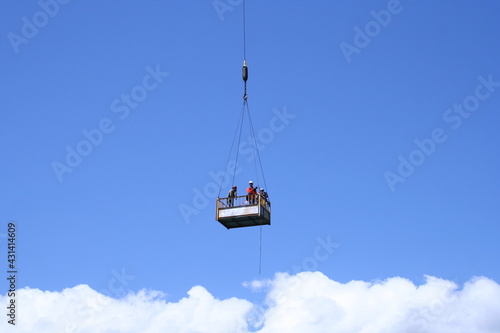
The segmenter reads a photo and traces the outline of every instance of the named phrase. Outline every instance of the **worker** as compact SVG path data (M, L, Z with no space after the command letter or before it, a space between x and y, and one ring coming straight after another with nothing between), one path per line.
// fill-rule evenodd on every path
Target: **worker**
M247 200L248 204L256 204L257 202L257 187L254 187L252 181L249 181L249 186L247 189Z
M266 201L267 201L268 196L267 193L264 188L261 188L259 191L259 196Z
M234 185L230 191L228 192L228 196L227 200L229 208L234 206L234 201L237 196L237 186Z

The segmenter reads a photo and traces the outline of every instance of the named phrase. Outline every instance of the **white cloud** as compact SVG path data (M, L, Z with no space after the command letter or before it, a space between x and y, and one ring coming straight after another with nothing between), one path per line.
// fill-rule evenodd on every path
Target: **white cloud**
M121 299L114 299L96 292L86 285L80 285L73 288L66 289L61 292L43 292L37 289L31 289L27 288L19 290L17 301L18 306L16 323L15 328L8 324L5 318L0 324L0 332L6 332L67 333L71 332L86 333L118 333L195 332L219 333L224 332L233 333L246 331L246 313L253 307L249 301L233 298L222 300L217 300L204 288L200 286L195 286L188 291L188 296L175 303L169 303L164 300L162 294L157 292L140 291L136 294L131 294ZM8 304L7 296L0 297L1 304Z
M274 279L244 283L248 288L265 293L264 304L251 304L248 300L233 298L221 300L215 299L204 287L196 286L188 291L188 296L176 302L167 302L162 292L142 291L117 300L94 291L84 284L58 292L50 292L27 288L19 290L17 302L18 306L16 327L10 326L5 318L0 324L0 332L47 332L112 333L217 332L245 333L249 331L263 333L313 333L318 332L357 333L500 333L500 284L483 277L474 278L460 288L453 282L433 277L426 277L426 283L418 286L406 279L397 277L377 282L352 281L344 284L332 280L319 272L303 272L296 275L277 273ZM8 296L0 296L0 304L7 304Z

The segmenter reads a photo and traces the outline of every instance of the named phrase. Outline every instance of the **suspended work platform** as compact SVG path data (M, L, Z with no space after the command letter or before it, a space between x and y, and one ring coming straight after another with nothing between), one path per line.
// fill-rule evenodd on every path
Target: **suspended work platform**
M216 220L226 227L227 229L271 224L271 213L270 202L259 195L248 198L246 195L233 198L217 198L216 207Z

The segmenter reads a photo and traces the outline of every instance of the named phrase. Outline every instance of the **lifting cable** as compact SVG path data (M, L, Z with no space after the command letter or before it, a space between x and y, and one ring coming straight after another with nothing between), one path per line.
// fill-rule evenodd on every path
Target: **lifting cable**
M246 84L248 77L248 69L246 65L246 15L245 4L245 0L243 0L243 62L242 75L244 82L244 93L243 97L244 101L247 101L247 89Z
M250 132L252 140L253 150L252 148L254 161L255 173L257 177L257 184L259 187L258 171L256 162L258 159L264 183L265 188L267 188L264 175L257 142L248 104L247 86L248 72L248 68L246 65L246 7L245 0L243 0L243 59L242 76L244 83L243 107L247 111L249 120ZM259 275L261 274L262 258L262 225L259 226L260 231L259 246Z
M237 124L226 165L225 172L220 185L218 197L219 197L227 175L230 159L234 148L236 148L236 157L232 177L231 186L235 184L234 182L236 173L238 159L245 113L248 115L248 119L253 157L254 163L255 173L257 180L257 185L259 188L259 169L257 166L257 161L258 161L265 188L267 189L267 185L265 179L257 143L256 136L250 114L248 103L247 87L248 73L248 68L246 64L246 15L245 0L243 0L243 59L242 76L244 83L243 105L239 119ZM259 274L261 273L262 255L262 224L260 226L259 264ZM237 146L234 145L237 140Z
M257 143L257 139L253 125L249 108L247 91L248 69L246 62L246 27L245 0L243 0L243 58L244 56L242 71L242 76L244 83L243 105L236 128L226 164L224 175L220 183L218 197L220 197L221 191L227 176L229 164L234 149L236 149L236 155L234 167L232 171L231 186L234 185L240 146L243 129L243 124L245 120L245 114L247 114L249 124L250 138L251 142L255 173L257 180L256 184L260 186L259 172L262 176L265 189L267 187L259 151Z
M245 0L243 0L243 59L242 76L244 83L243 109L247 111L249 121L250 133L252 141L253 149L252 148L254 162L255 172L257 179L257 184L259 187L259 182L257 166L256 161L258 160L263 178L265 188L267 188L264 175L255 133L252 122L249 108L248 103L247 87L248 73L248 68L246 64L246 7ZM259 275L261 274L262 260L262 225L259 225L259 232L260 235L259 240ZM236 170L236 163L235 168ZM242 119L243 122L243 116Z

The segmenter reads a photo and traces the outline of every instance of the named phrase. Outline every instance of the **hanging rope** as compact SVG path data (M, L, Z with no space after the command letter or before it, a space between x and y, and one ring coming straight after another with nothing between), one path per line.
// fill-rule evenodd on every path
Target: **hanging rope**
M254 163L255 173L258 178L259 172L259 171L257 167L257 162L259 163L260 171L262 175L263 180L264 184L264 187L267 188L261 160L259 150L257 144L257 136L256 136L252 121L248 104L248 102L246 102L246 106L249 120L251 136L252 140L252 144L254 147L253 153L254 157ZM257 177L257 184L259 184L259 180Z
M237 147L239 148L241 137L243 122L244 114L245 110L246 109L242 108L238 122L236 128L233 138L229 154L227 160L223 178L221 180L218 196L219 197L226 178L228 172L228 168L233 149L236 138L238 135L238 142ZM235 164L232 177L231 184L234 184L234 182L236 171L238 155L239 149L237 151Z
M239 149L241 141L242 130L244 119L244 113L245 111L243 107L242 106L241 117L240 116L239 132L238 141L235 161L233 171L232 184L236 183L235 182L235 178L237 166L237 163L239 155Z
M259 226L260 231L259 248L259 275L261 274L262 262L262 233L263 235L262 229L262 225Z
M246 11L245 0L243 0L243 59L246 60Z
M259 186L260 181L258 176L257 161L258 160L264 183L265 188L267 188L267 184L266 184L259 152L254 127L253 129L253 125L248 104L247 86L248 74L248 69L246 63L246 5L245 0L243 0L243 61L242 76L244 83L243 106L246 110L248 114L250 131L251 136L252 140L253 150L253 155L255 172L257 179L257 185ZM262 258L262 225L260 225L259 254L259 275L261 274ZM259 224L261 224L261 220L259 220Z
M245 114L247 114L248 118L249 127L253 158L255 175L257 180L257 185L260 186L260 181L259 174L261 174L265 189L267 186L257 142L257 138L253 124L249 107L248 100L244 98L242 109L240 115L233 138L229 154L227 160L223 179L221 181L218 197L219 197L227 175L229 163L232 155L233 150L236 146L236 154L234 167L233 169L231 183L234 184L235 180L237 165L239 154L243 125L245 118Z
M248 69L246 65L246 15L245 4L245 0L243 0L243 62L242 75L244 83L244 93L243 98L246 102L248 96L247 95L247 89L246 84L248 77Z

